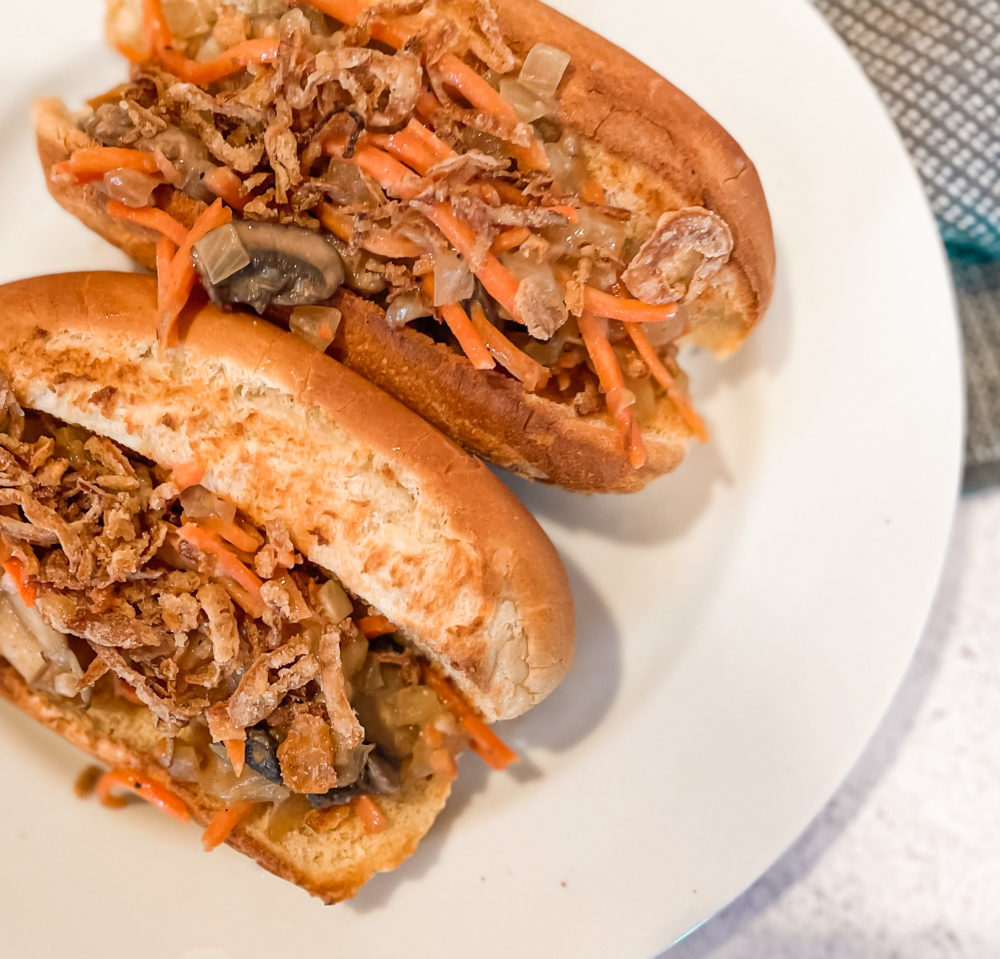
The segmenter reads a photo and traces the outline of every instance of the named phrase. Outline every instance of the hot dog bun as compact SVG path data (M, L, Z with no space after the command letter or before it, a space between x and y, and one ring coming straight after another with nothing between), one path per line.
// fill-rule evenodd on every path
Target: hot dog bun
M530 514L489 471L377 388L294 337L260 320L191 304L184 317L180 347L163 354L156 347L156 284L152 278L131 274L83 273L32 279L0 287L0 371L21 407L82 426L166 468L197 460L209 469L201 484L232 504L261 528L275 522L286 528L297 550L395 622L401 636L443 672L487 720L516 716L548 694L562 678L573 654L573 613L566 575L554 549ZM390 827L370 836L354 821L319 836L299 830L277 842L267 837L268 812L257 812L236 830L230 843L265 867L330 902L346 898L376 872L392 868L413 851L447 798L451 777L438 775L406 781L402 794L381 799ZM193 783L173 781L152 753L160 732L149 710L117 698L94 698L89 707L32 688L0 657L0 695L107 764L127 767L167 784L187 802L196 821L206 822L225 805Z
M726 222L732 235L732 254L698 296L685 303L686 339L723 356L736 349L761 318L772 296L775 263L770 221L761 185L752 163L720 125L678 89L619 48L535 0L495 2L503 37L520 59L539 41L574 52L559 91L557 121L579 136L587 173L606 188L607 203L631 210L629 234L636 246L652 234L663 212L706 208ZM465 357L411 328L391 329L376 312L357 309L350 294L339 294L346 318L334 350L343 362L394 395L472 452L523 475L584 492L635 490L678 465L693 434L689 424L662 392L640 416L647 461L637 470L624 458L618 426L605 407L581 414L565 399L529 392L504 372L474 370ZM65 207L147 267L154 262L154 234L108 217L96 192L48 176L50 190ZM39 148L46 171L87 141L61 106L44 102L37 113ZM111 43L133 42L138 6L131 0L115 0L108 21ZM164 207L184 223L192 223L202 204L174 195Z

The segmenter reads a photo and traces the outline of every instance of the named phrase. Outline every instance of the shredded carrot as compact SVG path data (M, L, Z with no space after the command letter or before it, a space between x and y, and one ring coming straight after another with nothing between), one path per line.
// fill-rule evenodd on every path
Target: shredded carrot
M507 229L502 232L496 237L491 246L491 252L498 254L506 252L515 249L531 236L531 231L526 227L521 226L519 227L515 226Z
M81 182L91 182L102 178L104 174L119 169L126 169L156 175L161 172L153 154L130 148L110 147L99 146L81 148L74 151L68 159L52 166L51 173L55 176L72 176Z
M586 203L598 205L606 203L606 194L604 189L600 183L595 180L590 179L583 182L580 188L580 198Z
M23 604L27 607L34 607L37 597L35 586L27 579L25 569L21 560L16 557L12 557L1 565L4 570L10 578Z
M310 5L336 20L348 25L353 25L360 15L370 4L362 0L308 0ZM403 47L413 34L399 23L375 21L369 26L372 38L397 49Z
M244 740L236 739L225 740L224 746L235 775L239 778L244 768L245 764L246 744Z
M173 485L180 491L199 484L204 478L206 471L204 464L197 460L192 460L185 463L180 464L171 471L170 478Z
M677 305L673 303L658 305L652 305L636 300L610 294L590 286L584 286L584 308L595 315L627 322L666 322L677 318Z
M236 604L249 615L255 618L261 618L266 610L266 606L258 593L254 593L245 589L230 578L223 577L222 584Z
M507 181L498 179L493 181L492 185L498 193L500 199L505 203L518 206L522 206L526 205L526 198L519 188L512 183Z
M425 666L423 673L424 682L434 691L443 704L453 712L465 731L469 736L472 749L494 769L501 770L518 761L518 755L498 737L454 688L450 682L431 668Z
M367 138L370 143L392 154L422 175L439 163L456 156L456 152L419 121L411 118L406 127L396 133L388 135L371 135Z
M367 638L373 638L378 636L390 634L395 632L397 628L388 618L380 614L361 617L355 621L358 627Z
M162 7L162 0L142 0L143 20L143 31L146 49L146 53L143 59L154 56L162 49L173 43L173 38Z
M441 112L442 105L435 95L427 89L418 96L415 106L415 112L423 121L432 125L436 116Z
M390 230L370 229L361 236L359 245L364 249L377 255L389 258L417 258L427 252L424 248L406 237L398 236ZM321 223L333 234L346 242L351 242L354 233L352 217L339 213L333 206L322 202L315 211Z
M186 523L177 530L179 537L202 552L211 555L215 558L218 571L231 579L260 602L260 590L263 584L259 577L228 549L217 535L193 523Z
M187 823L191 817L183 800L162 784L131 770L119 768L111 770L103 775L97 785L97 792L100 802L108 808L119 808L125 805L125 799L112 795L112 790L119 788L130 790L142 799L160 809L180 822Z
M495 362L478 332L471 322L468 315L460 303L455 302L443 305L437 308L449 329L456 338L461 348L475 369L485 370L494 368ZM433 303L434 293L434 274L428 274L423 277L423 286L429 300Z
M176 323L190 296L196 282L196 277L191 255L193 246L212 230L231 221L233 213L218 199L197 218L166 270L166 277L162 276L158 248L159 316L157 332L159 342L163 348L172 345L176 332Z
M473 271L490 295L520 323L519 312L514 305L519 284L517 279L488 251L480 258L481 262ZM461 256L472 266L476 259L476 236L473 229L456 217L447 203L443 202L435 205L426 212L431 221L445 236Z
M654 378L663 388L676 407L683 420L696 438L703 442L707 442L709 438L707 429L702 419L694 409L689 399L678 386L674 378L654 350L641 324L625 323L625 327L643 361L649 369Z
M213 60L202 62L191 60L178 52L163 46L156 52L156 57L165 68L184 82L202 86L217 82L254 64L266 64L276 59L279 51L279 39L270 37L263 37L244 41L226 50Z
M529 390L533 392L543 388L548 382L550 374L547 369L521 350L503 334L501 330L489 321L481 305L477 302L472 302L468 319L494 358Z
M607 336L607 323L585 310L578 319L579 328L586 348L605 394L607 405L621 432L631 465L636 469L645 463L645 452L640 433L635 427L634 398L626 388L623 375L616 356Z
M113 200L107 203L107 212L115 218L131 222L157 231L162 235L168 238L176 245L183 243L188 231L179 221L162 210L152 207L134 208Z
M471 104L479 110L494 115L513 127L523 126L512 105L507 101L476 71L453 54L447 53L436 62L435 66L443 83L459 93ZM529 147L512 146L512 152L521 164L532 170L547 170L549 165L547 156L542 145L536 138Z
M402 199L412 199L421 191L420 182L414 173L402 163L386 152L366 143L361 143L356 149L351 161L371 176L388 191Z
M228 521L216 516L207 516L196 519L197 524L224 540L240 551L246 553L255 553L261 544L259 540L234 521Z
M242 800L234 803L215 815L209 823L202 836L203 849L207 852L212 851L227 840L238 825L248 817L261 803L247 800Z
M250 199L250 195L246 193L243 182L235 172L228 167L217 167L204 174L203 183L218 197L231 207L241 211Z
M382 831L388 827L388 822L383 812L370 796L362 795L352 798L351 803L363 826L365 832L370 834Z

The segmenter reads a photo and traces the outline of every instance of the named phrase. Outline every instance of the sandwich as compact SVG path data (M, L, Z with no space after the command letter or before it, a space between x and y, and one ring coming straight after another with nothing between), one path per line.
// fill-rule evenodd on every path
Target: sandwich
M177 345L165 351L157 345L157 281L135 274L83 273L33 279L0 286L0 695L107 766L97 790L110 806L131 790L177 818L203 824L207 848L225 842L328 903L350 897L375 873L394 868L413 851L448 798L459 754L469 746L498 769L516 757L487 724L518 715L545 697L561 680L573 654L573 611L566 576L555 550L529 513L486 468L400 404L296 335L192 297L180 318Z
M196 281L219 306L247 305L278 324L318 328L310 309L331 306L344 315L334 338L316 335L315 343L401 400L469 450L518 474L581 491L632 491L679 465L690 439L707 437L678 363L678 349L688 343L725 355L737 348L766 311L773 287L774 249L767 206L755 167L731 137L688 97L622 50L534 0L109 0L108 40L132 62L130 79L73 116L57 101L42 101L35 112L39 151L50 191L64 207L161 277L161 337L165 343Z

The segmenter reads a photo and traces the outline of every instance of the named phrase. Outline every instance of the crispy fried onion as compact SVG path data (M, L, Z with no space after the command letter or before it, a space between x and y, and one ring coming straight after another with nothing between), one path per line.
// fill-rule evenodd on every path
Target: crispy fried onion
M622 275L622 280L632 295L643 301L655 304L689 300L699 295L718 271L728 260L733 248L733 238L729 227L721 217L705 208L693 207L664 213L660 218L651 237L645 242Z

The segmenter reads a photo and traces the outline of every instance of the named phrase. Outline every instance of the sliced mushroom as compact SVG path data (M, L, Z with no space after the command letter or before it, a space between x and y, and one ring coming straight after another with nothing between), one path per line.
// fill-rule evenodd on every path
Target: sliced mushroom
M206 290L216 305L245 304L261 314L271 305L288 306L313 305L327 301L344 282L344 264L337 250L321 236L304 228L246 220L233 222L232 227L249 260L248 264L223 278L196 252L195 261Z

